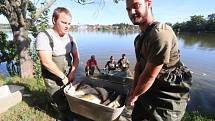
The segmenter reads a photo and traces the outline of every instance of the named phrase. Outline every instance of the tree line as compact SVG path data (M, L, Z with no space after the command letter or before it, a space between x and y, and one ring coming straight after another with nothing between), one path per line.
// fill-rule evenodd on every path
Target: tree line
M195 15L190 17L190 20L186 21L187 22L177 23L172 26L174 30L174 31L179 32L215 32L215 13L212 14L208 15L207 18L203 18L205 17L201 15Z

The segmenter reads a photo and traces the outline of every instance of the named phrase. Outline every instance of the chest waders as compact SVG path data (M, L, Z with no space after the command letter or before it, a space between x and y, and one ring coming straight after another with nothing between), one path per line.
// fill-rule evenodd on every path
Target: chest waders
M167 68L164 65L157 77L151 88L145 93L140 96L136 102L132 114L132 120L135 121L180 121L182 118L184 114L186 109L187 103L190 97L189 93L191 86L192 76L189 69L185 66L179 61L175 66ZM137 58L140 59L141 53L140 51L141 47L137 47L139 48L135 49ZM148 29L146 33L149 33L155 24ZM143 40L143 38L140 39Z
M65 96L63 90L63 84L62 79L48 71L48 69L47 71L43 65L42 66L42 76L43 76L46 88L47 91L49 96L51 97L51 104L56 110L60 112L64 112L70 109L69 108L69 107ZM52 59L53 61L62 72L64 72L65 75L67 75L70 70L69 70L71 66L72 58L70 54L58 56L54 56L52 53ZM44 32L47 36L49 38L49 42L52 49L53 52L54 43L53 45L53 40L50 35L49 35L47 31L44 31ZM71 46L73 49L73 41L71 41Z

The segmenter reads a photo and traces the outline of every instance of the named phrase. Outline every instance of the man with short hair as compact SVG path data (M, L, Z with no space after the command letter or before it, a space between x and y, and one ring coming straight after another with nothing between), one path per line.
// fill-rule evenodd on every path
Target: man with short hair
M106 65L105 63L105 68L107 68L109 74L110 71L112 71L116 70L116 66L117 66L116 62L114 58L114 56L111 56L109 61L107 61Z
M149 120L150 121L179 121L183 117L189 98L189 93L191 85L192 76L189 70L180 62L180 58L178 46L177 38L174 32L170 26L155 21L152 12L152 0L126 0L126 7L129 17L133 24L138 25L141 31L139 35L135 39L134 45L135 45L136 60L137 60L135 67L134 74L134 81L132 90L130 96L130 105L134 106L132 114L132 120L135 121Z
M120 71L127 71L129 68L129 62L127 56L126 58L126 54L122 54L122 57L119 59L117 63L119 68L122 70Z
M91 55L91 57L87 62L85 68L85 70L86 76L90 76L89 75L93 76L94 74L95 69L97 69L100 73L100 70L97 64L97 62L95 58L95 55Z
M69 111L69 107L63 91L64 88L68 83L73 81L79 62L79 54L76 42L73 37L69 35L70 28L71 24L71 20L72 16L68 9L61 7L59 7L54 10L52 18L53 26L54 27L38 34L36 41L36 47L42 66L42 73L45 83L47 91L52 100L52 104L59 112L59 118L63 120L68 120L64 118L64 114Z

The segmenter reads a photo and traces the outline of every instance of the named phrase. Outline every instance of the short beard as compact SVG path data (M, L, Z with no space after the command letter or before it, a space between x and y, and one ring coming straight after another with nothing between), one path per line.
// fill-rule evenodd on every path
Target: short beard
M135 25L145 24L147 20L148 14L148 8L146 5L145 9L146 8L144 12L146 14L143 16L137 16L135 21L135 13L134 15L130 17L131 22Z
M132 18L131 20L134 25L140 25L142 23L141 20L135 20L135 18Z

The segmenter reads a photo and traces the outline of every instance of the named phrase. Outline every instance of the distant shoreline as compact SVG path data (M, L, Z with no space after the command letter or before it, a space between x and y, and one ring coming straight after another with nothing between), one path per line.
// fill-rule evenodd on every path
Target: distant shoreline
M124 24L125 23L120 23L120 24L104 25L98 25L100 24L96 25L72 25L70 29L70 31L90 31L88 32L95 31L108 31L112 32L116 31L125 32L134 32L139 31L139 27L134 25ZM12 31L10 25L8 24L0 24L0 31L6 32L10 32ZM52 26L53 25L49 25L50 29Z

